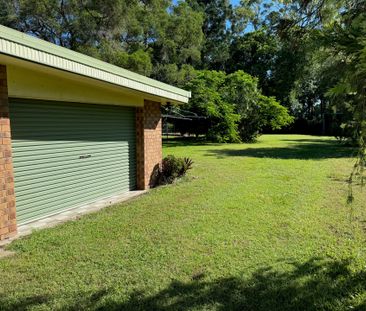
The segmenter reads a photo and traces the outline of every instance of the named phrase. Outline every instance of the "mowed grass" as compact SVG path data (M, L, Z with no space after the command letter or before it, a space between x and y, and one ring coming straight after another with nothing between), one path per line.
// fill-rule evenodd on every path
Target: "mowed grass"
M346 181L353 164L353 149L339 145L331 138L294 135L265 135L255 144L203 144L179 140L165 142L164 153L191 157L195 163L187 178L174 185L158 188L141 197L51 229L39 231L26 238L14 242L7 248L16 252L14 256L0 260L0 310L243 310L366 310L366 221L365 194L356 187L356 200L352 207L346 205L347 189Z

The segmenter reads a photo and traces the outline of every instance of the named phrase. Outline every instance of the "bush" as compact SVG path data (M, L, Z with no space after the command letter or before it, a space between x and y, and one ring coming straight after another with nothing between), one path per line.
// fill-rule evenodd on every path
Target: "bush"
M197 134L204 134L208 140L221 143L226 142L252 142L262 133L265 128L276 130L293 123L293 118L289 114L286 108L280 105L274 97L267 97L263 95L258 87L258 80L243 71L238 71L227 75L225 72L204 70L202 71L196 71L196 75L186 83L185 88L192 91L192 98L187 104L183 106L183 110L205 117L204 122L200 119L201 126L196 126L195 122L185 123L188 127L185 132Z
M239 142L239 138L237 129L237 125L240 116L235 113L235 107L230 103L223 99L221 88L225 81L226 73L219 71L212 71L204 70L202 71L196 71L196 74L184 87L192 92L192 97L188 104L182 106L183 110L186 110L192 113L205 118L204 120L199 119L199 122L206 126L203 130L201 126L197 127L195 123L191 123L191 128L187 131L197 135L204 134L208 140L219 142Z
M245 113L243 112L241 120L239 124L239 133L240 137L243 142L254 142L258 136L262 133L263 129L266 128L273 130L278 130L290 124L294 121L293 117L289 115L287 109L276 101L274 97L267 97L263 95L259 95L256 104L246 110Z
M231 74L227 75L223 88L223 96L226 101L232 103L237 110L233 111L239 115L238 129L238 133L241 141L246 142L253 142L263 132L264 128L269 128L272 130L277 130L290 124L293 122L294 118L290 116L286 108L276 101L275 97L270 97L264 96L258 88L258 80L255 78L240 70Z
M157 178L156 186L160 185L169 184L173 183L177 179L184 176L188 170L192 168L193 162L190 158L186 158L176 157L173 155L169 155L163 159L161 168L159 170Z

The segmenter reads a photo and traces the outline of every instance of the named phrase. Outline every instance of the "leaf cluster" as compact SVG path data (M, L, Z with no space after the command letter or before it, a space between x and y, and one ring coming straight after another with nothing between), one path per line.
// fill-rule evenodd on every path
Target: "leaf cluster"
M288 113L287 109L279 104L273 97L268 97L262 94L258 87L258 80L243 71L238 71L228 75L221 71L205 71L197 71L196 76L186 84L186 88L192 91L192 98L188 104L184 108L199 115L207 117L210 121L207 127L206 135L208 139L219 142L225 142L254 141L261 132L267 127L273 130L279 129L292 123L293 119Z

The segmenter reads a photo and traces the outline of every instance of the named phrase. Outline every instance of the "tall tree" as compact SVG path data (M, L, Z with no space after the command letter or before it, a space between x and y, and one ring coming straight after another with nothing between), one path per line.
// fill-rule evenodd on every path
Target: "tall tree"
M229 47L231 39L231 34L229 24L233 14L233 8L229 0L189 0L187 1L194 10L203 12L204 16L204 21L202 29L204 34L205 40L202 52L202 67L215 70L226 70L226 63L229 58Z
M230 72L234 72L238 70L242 70L253 76L258 78L260 87L265 94L269 94L269 88L271 84L272 76L275 69L276 59L280 49L280 42L278 38L270 34L263 28L261 29L235 37L230 47L230 59L228 60L227 71Z
M60 45L75 50L82 46L94 46L96 42L102 39L111 39L116 35L124 31L125 27L124 21L128 20L127 14L130 10L128 3L122 0L92 1L64 0L0 0L2 11L0 18L0 23Z
M198 65L201 60L201 52L203 41L203 35L202 31L203 17L201 12L195 12L186 2L180 2L173 4L171 0L108 0L104 1L82 0L0 0L0 23L68 48L96 57L125 68L146 75L151 75L167 82L174 82L180 79L171 77L173 73L171 69L173 65L177 67L177 76L183 65Z

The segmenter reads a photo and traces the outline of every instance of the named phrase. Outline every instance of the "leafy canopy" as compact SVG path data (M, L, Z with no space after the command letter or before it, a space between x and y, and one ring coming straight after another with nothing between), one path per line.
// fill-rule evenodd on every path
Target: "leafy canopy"
M211 71L206 70L197 72L195 77L186 84L186 88L192 91L192 98L189 103L184 108L199 115L207 117L210 121L207 126L207 130L205 133L209 139L221 142L254 141L264 128L279 129L290 124L294 120L288 113L287 109L279 104L273 97L267 97L262 94L258 88L258 80L243 71L238 71L228 75L221 71Z

